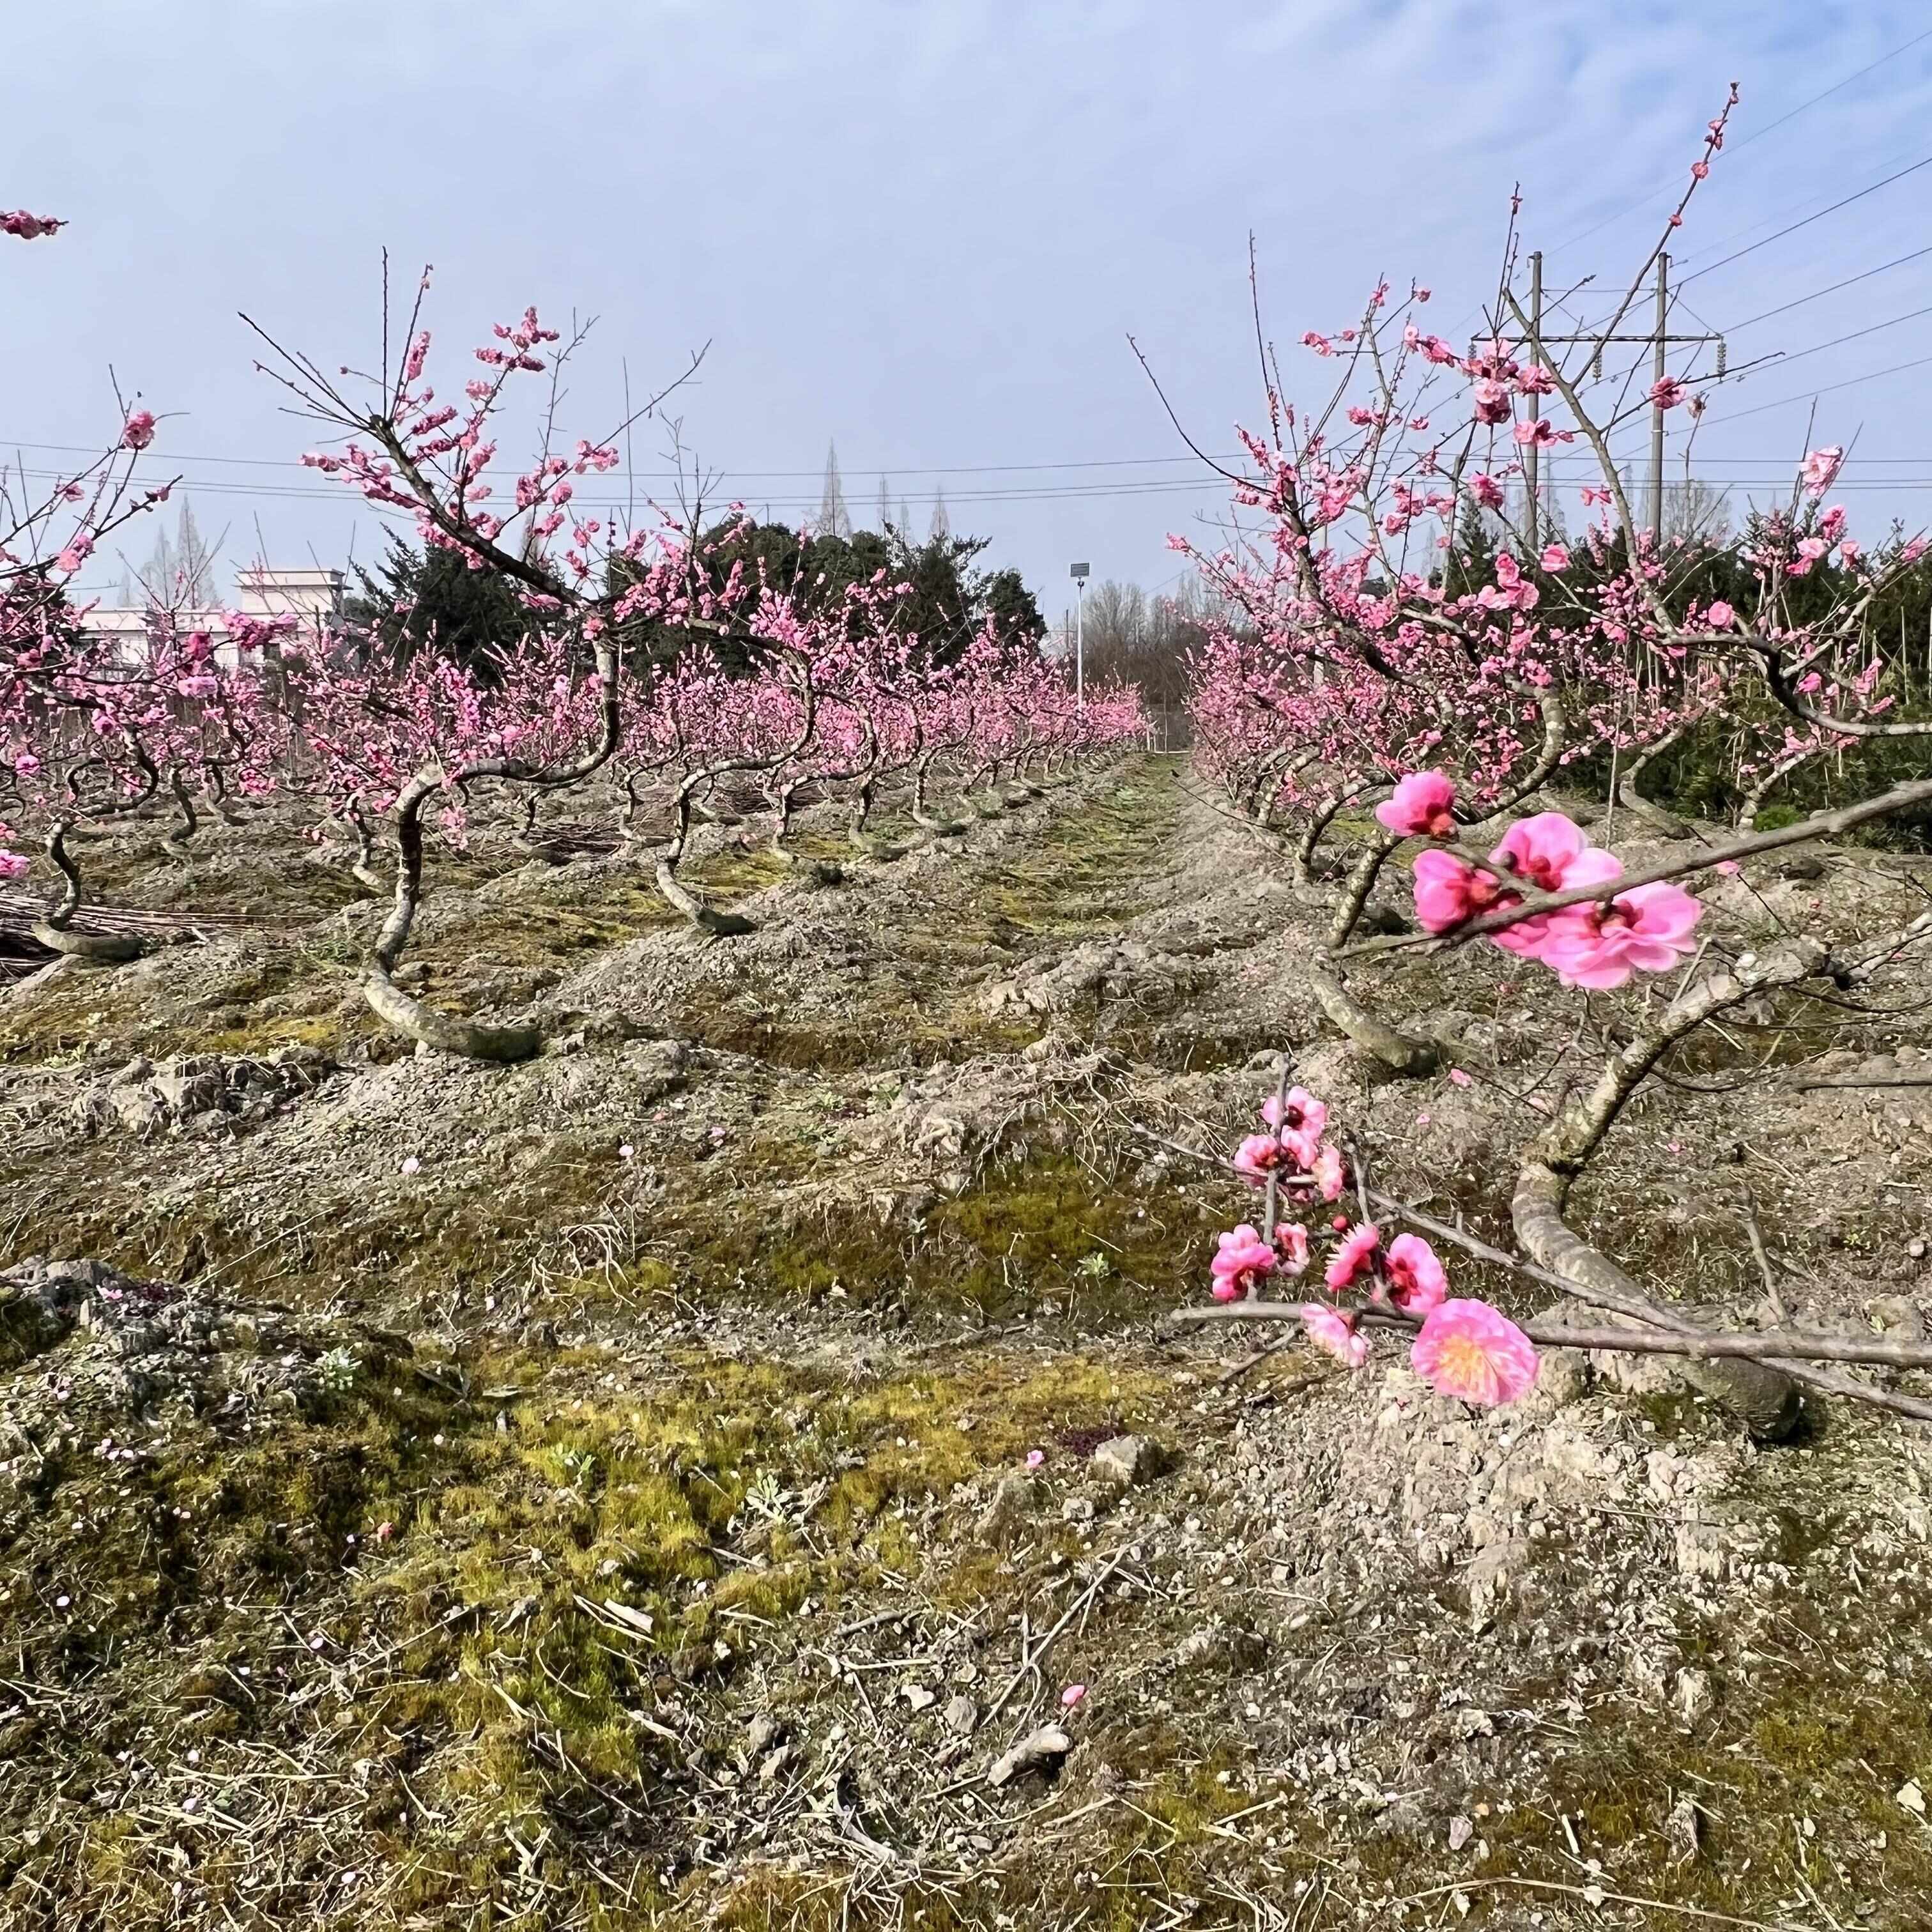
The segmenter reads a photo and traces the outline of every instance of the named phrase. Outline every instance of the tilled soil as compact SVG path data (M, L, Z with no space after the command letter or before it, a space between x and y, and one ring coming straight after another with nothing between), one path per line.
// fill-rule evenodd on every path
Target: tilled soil
M1192 1156L1245 1129L1288 1051L1390 1190L1504 1244L1516 1158L1588 1050L1576 1016L1500 954L1408 956L1369 982L1382 1010L1452 1042L1460 1081L1374 1082L1323 1024L1298 970L1317 920L1279 851L1220 814L1171 760L1136 758L820 886L721 831L698 878L756 929L715 941L672 922L635 866L598 850L554 864L489 845L443 867L410 963L424 998L543 1026L543 1056L506 1070L400 1051L361 1006L352 968L378 910L334 850L260 827L214 831L194 872L123 848L100 856L121 903L250 915L113 972L65 972L0 1000L0 1902L7 1924L1239 1926L1713 1924L1906 1927L1927 1923L1928 1438L1910 1424L1838 1401L1816 1403L1797 1444L1761 1450L1664 1365L1554 1354L1523 1404L1484 1414L1430 1396L1390 1348L1354 1376L1298 1348L1252 1360L1255 1337L1168 1333L1158 1318L1201 1298L1214 1237L1250 1199ZM1802 1089L1787 1070L1911 1072L1932 1056L1914 1001L1881 1024L1836 1008L1749 1012L1619 1124L1572 1217L1658 1293L1758 1320L1769 1297L1807 1324L1922 1335L1931 1298L1932 1085ZM1877 918L1923 896L1924 864L1844 851L1820 880L1751 873L1712 898L1727 932ZM1526 1314L1547 1300L1500 1272L1459 1262L1456 1283ZM1642 1017L1636 994L1593 1003L1610 1035ZM830 812L806 818L804 849L837 851Z

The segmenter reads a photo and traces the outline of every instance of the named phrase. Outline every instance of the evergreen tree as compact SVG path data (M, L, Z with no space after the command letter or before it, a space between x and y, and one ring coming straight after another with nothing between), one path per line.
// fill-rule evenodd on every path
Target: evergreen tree
M843 540L849 538L852 533L850 515L843 495L834 444L829 444L822 498L817 528L819 534Z
M460 552L437 547L420 552L392 532L388 550L374 573L359 564L354 568L358 586L344 604L344 628L368 651L381 650L404 662L423 650L434 649L469 664L488 681L495 652L514 646L527 628L527 614L511 585L496 571L472 571Z

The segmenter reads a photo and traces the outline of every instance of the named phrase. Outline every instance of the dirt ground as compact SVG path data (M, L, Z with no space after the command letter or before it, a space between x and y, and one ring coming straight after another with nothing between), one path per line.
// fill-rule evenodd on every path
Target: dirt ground
M1930 1924L1932 1436L1868 1408L1820 1400L1796 1444L1762 1450L1663 1365L1554 1354L1524 1403L1484 1414L1430 1396L1390 1348L1353 1376L1297 1347L1251 1362L1256 1336L1166 1329L1163 1315L1203 1299L1214 1238L1252 1199L1184 1150L1224 1150L1292 1063L1346 1120L1382 1186L1506 1245L1516 1159L1558 1093L1652 995L1595 996L1588 1022L1499 952L1404 956L1371 978L1379 1010L1444 1039L1468 1081L1370 1082L1303 983L1320 908L1297 897L1286 856L1219 812L1179 760L1138 755L1022 798L938 842L889 825L882 856L853 853L828 807L805 815L801 848L843 868L832 885L788 873L751 823L710 830L696 880L756 929L716 940L676 922L634 860L493 839L439 860L406 977L439 1004L539 1021L545 1052L509 1069L412 1052L382 1034L356 992L356 962L381 911L338 843L216 826L186 867L139 830L88 854L103 899L194 925L133 965L0 985L0 1916L6 1927L1438 1927L1914 1928ZM1760 1321L1771 1296L1808 1324L1921 1336L1932 1307L1932 1085L1803 1089L1790 1075L1932 1063L1924 988L1898 984L1879 1018L1820 1000L1744 1010L1646 1093L1580 1190L1571 1219L1659 1294ZM1725 881L1712 923L1750 939L1916 909L1932 862L1847 850ZM1549 1304L1516 1277L1458 1260L1456 1283L1526 1315Z

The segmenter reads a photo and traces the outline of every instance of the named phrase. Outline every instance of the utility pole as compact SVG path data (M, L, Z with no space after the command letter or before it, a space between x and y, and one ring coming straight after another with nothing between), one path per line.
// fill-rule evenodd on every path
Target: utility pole
M1076 584L1076 704L1084 709L1084 590L1090 569L1085 561L1072 563L1070 574Z
M1665 436L1664 406L1654 392L1652 413L1650 531L1653 552L1660 547L1663 524L1664 472ZM1668 322L1667 299L1668 254L1659 251L1656 266L1654 345L1653 358L1654 384L1661 384L1666 378L1666 346Z
M1588 344L1594 351L1591 372L1600 379L1602 350L1609 346L1651 346L1654 382L1665 379L1666 347L1716 346L1716 376L1720 380L1725 375L1727 350L1724 337L1714 334L1676 334L1668 332L1668 256L1660 254L1658 260L1654 329L1640 334L1578 332L1558 336L1545 336L1541 331L1541 254L1532 254L1529 328L1526 335L1501 338L1540 359L1542 350ZM1660 542L1663 514L1664 410L1653 402L1648 522L1653 544ZM1524 470L1530 496L1526 531L1533 548L1538 544L1540 526L1540 452L1533 443L1525 451ZM1536 421L1540 415L1540 398L1532 392L1527 401L1529 420Z
M1526 523L1528 546L1533 554L1540 554L1540 448L1532 441L1526 450L1526 476L1528 493ZM1530 324L1532 354L1540 362L1542 329L1542 252L1539 250L1531 254ZM1540 418L1540 394L1532 390L1528 399L1528 416L1532 424Z

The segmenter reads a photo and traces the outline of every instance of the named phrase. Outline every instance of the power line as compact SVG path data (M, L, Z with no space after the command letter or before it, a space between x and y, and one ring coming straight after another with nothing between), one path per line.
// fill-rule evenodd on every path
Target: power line
M945 466L926 465L881 469L874 464L847 463L848 470L896 477L1027 472L1072 470L1150 466L1196 461L1190 454L1157 458L1083 460L1062 462ZM297 459L169 454L168 461L257 467L308 468ZM804 478L823 476L821 469L764 470L734 468L718 472L721 477L752 480ZM103 454L100 446L73 446L0 438L0 441L14 448L98 456ZM620 470L608 473L620 476L676 480L680 474L676 470L634 472ZM1243 453L1237 452L1215 459L1228 461L1242 460Z
M1726 412L1720 420L1731 422L1794 403L1812 400L1815 397L1917 368L1932 364L1932 356L1915 359L1793 396L1741 410Z
M1733 333L1876 275L1932 254L1932 245L1929 245L1814 291L1741 322L1730 324L1726 333Z
M1928 30L1800 104L1761 128L1730 143L1734 154L1837 93L1932 38L1932 29ZM1554 254L1596 233L1661 194L1681 187L1684 176L1680 169L1670 183L1660 183L1592 226L1556 244L1549 252Z
M1854 202L1932 164L1932 155L1928 155L1816 212L1786 226L1682 278L1680 286L1715 271Z
M1786 355L1781 355L1765 365L1766 368L1782 368L1799 359L1932 314L1932 304L1905 314Z

